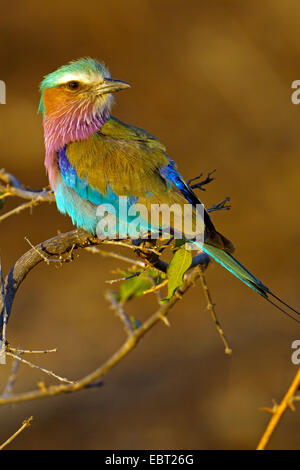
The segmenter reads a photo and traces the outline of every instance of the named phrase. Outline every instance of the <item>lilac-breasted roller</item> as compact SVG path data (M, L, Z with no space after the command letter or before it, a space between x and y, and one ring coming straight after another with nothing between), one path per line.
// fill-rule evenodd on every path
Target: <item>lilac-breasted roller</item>
M46 76L41 84L41 94L40 109L44 117L43 121L46 152L45 165L48 173L50 184L55 194L57 206L60 212L68 214L75 225L95 235L98 221L97 210L98 205L109 203L115 205L120 197L126 196L130 204L140 203L148 207L152 204L189 204L196 208L200 201L178 172L174 161L167 155L165 146L156 138L143 129L124 123L111 115L112 93L127 88L129 84L120 80L112 79L104 64L90 58L83 58L69 63ZM233 257L233 244L216 230L206 210L204 216L205 229L204 243L199 247L243 282L270 302L269 295L298 313L273 294L264 284Z

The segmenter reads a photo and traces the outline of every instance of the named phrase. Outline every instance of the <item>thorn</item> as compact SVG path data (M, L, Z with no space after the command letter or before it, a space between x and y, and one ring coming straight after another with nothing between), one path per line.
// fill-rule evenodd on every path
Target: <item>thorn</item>
M175 294L178 299L181 300L182 300L183 296L182 298L182 294L179 289L178 289Z
M260 407L259 409L260 411L264 411L272 414L275 414L276 411L274 409L266 407Z
M232 355L232 351L233 352L231 348L227 347L225 349L225 354L230 355Z
M33 416L32 416L28 418L23 421L22 425L29 426L33 420Z
M169 321L165 315L160 315L159 317L164 324L168 327L171 327L171 325Z
M44 381L41 381L37 383L37 384L39 388L42 392L46 392L47 389L46 388Z
M291 411L295 412L296 410L296 409L293 403L293 398L291 398L287 403L288 407L292 410Z
M273 404L273 408L274 412L277 411L278 407L278 404L275 399L272 399Z

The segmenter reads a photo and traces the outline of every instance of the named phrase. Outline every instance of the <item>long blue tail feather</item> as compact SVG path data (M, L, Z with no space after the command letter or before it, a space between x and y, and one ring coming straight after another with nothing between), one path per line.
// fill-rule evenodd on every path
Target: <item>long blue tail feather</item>
M283 313L298 323L300 323L300 321L295 318L289 313L275 303L270 300L269 295L276 299L279 302L298 315L300 315L300 313L277 296L271 292L269 288L265 285L249 271L237 260L230 254L221 249L211 245L205 243L202 245L194 242L200 248L226 269L239 279L249 287L260 295L266 300Z

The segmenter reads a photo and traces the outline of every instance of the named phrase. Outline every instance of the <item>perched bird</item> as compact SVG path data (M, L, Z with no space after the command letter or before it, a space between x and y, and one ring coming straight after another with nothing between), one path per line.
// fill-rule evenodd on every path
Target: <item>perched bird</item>
M95 235L98 221L97 206L108 203L116 207L120 197L126 196L130 204L140 203L148 207L152 204L177 204L181 206L188 203L195 208L200 201L178 172L175 163L167 155L165 146L156 138L144 130L122 122L110 114L111 106L113 102L112 93L128 88L129 84L123 81L112 79L105 65L91 58L81 58L59 68L45 77L41 84L41 99L39 108L43 115L44 134L46 151L45 164L48 173L50 184L55 194L57 206L60 211L69 215L75 225ZM203 243L200 248L243 282L271 303L270 296L296 313L298 313L275 295L257 278L253 275L238 261L232 255L234 249L232 243L216 230L206 210L204 216L205 230ZM282 310L277 304L273 305Z

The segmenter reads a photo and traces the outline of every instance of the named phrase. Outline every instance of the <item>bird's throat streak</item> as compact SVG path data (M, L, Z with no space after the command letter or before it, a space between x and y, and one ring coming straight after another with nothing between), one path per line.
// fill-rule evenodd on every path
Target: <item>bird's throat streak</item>
M57 162L57 152L67 144L73 142L87 139L100 130L102 126L109 117L110 113L108 108L104 108L95 110L93 104L82 104L81 106L75 105L66 110L62 109L59 113L45 114L43 123L44 129L44 136L46 152L45 164L51 185L54 189L57 178L57 173L58 169Z

